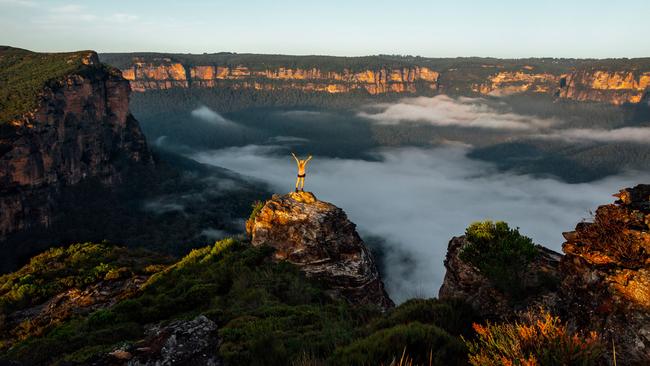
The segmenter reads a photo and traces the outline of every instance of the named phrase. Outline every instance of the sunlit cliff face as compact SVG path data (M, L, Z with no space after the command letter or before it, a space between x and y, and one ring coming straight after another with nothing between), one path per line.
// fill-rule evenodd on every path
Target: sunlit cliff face
M558 88L560 76L546 73L531 73L520 71L515 72L500 72L489 77L486 82L479 84L473 84L472 90L481 94L500 96L527 92L542 93L547 93Z
M334 71L323 71L317 68L305 69L282 68L261 70L253 70L243 66L232 67L222 66L193 66L189 68L189 74L181 63L170 63L158 65L136 62L132 67L122 70L123 76L131 82L133 91L144 91L152 89L187 88L191 85L202 88L218 87L220 81L242 81L228 84L235 88L250 88L260 90L271 90L294 89L308 91L318 91L330 93L345 93L354 90L364 90L372 95L390 92L400 93L405 92L417 93L416 82L423 82L429 90L433 90L437 88L438 73L425 67L419 67L392 69L364 70L356 72L346 69L340 72ZM289 84L279 84L274 81L287 81Z
M650 84L650 71L633 72L629 71L582 70L560 73L538 72L533 66L523 65L518 69L487 74L482 81L475 81L476 75L465 75L454 69L436 71L424 66L355 70L345 69L338 71L324 70L320 68L298 68L284 67L257 69L245 66L207 65L187 66L165 58L158 61L146 62L136 59L131 66L122 70L123 76L131 82L132 89L137 92L160 89L181 88L205 88L226 87L235 89L276 90L296 90L334 94L361 91L373 95L389 93L426 94L441 90L454 90L460 94L502 96L522 93L547 95L571 100L604 102L618 105L626 103L639 103ZM441 77L453 72L455 77L441 82Z
M650 85L650 72L636 73L631 72L583 71L568 75L566 78L566 87L561 91L560 96L564 98L582 101L601 101L619 105L626 103L639 103Z

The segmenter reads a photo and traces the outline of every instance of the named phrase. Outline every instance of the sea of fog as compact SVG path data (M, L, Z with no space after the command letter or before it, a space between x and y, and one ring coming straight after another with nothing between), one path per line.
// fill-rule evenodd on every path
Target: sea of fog
M445 273L443 262L449 239L454 236L462 235L468 224L478 220L504 220L538 243L559 251L563 241L562 232L572 230L579 221L590 218L592 212L598 205L612 202L611 195L621 188L647 181L650 175L646 173L630 173L584 184L568 184L554 179L512 174L497 171L492 164L467 158L468 146L453 144L435 148L391 148L376 151L377 161L325 158L316 156L309 165L305 189L313 192L319 199L331 202L345 210L351 220L356 223L362 236L377 236L385 239L384 278L389 294L398 303L412 297L436 297ZM296 168L288 147L277 145L249 145L194 153L191 157L202 163L223 167L268 183L278 194L293 190Z

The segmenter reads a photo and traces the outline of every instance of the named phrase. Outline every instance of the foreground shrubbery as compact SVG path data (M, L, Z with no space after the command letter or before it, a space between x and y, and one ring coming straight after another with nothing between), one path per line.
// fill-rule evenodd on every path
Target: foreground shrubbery
M485 221L471 224L466 230L466 238L468 243L462 250L460 256L463 261L470 263L476 267L488 278L492 281L497 288L515 298L522 296L524 285L522 279L528 264L537 256L537 251L531 239L520 234L518 230L510 228L506 222L500 222Z
M374 332L370 336L354 341L349 345L337 350L331 359L331 365L359 365L357 366L388 364L399 358L403 352L408 352L414 363L419 364L429 363L433 365L464 365L467 351L463 344L458 338L451 335L435 325L425 324L415 321Z
M43 253L32 258L29 263L18 271L0 277L0 314L6 314L40 303L53 295L71 288L80 288L102 280L113 280L118 279L122 276L131 276L135 274L144 274L153 266L165 263L170 263L170 258L146 251L132 250L107 244L84 243L86 244L75 244L65 248L52 248Z
M332 300L317 283L307 279L296 267L287 263L275 263L270 260L271 248L257 248L235 239L225 239L212 246L194 250L182 259L153 275L138 294L111 307L52 326L41 335L36 334L6 350L2 357L30 364L59 362L86 363L98 354L109 352L125 342L130 343L143 338L146 325L180 318L189 319L203 313L218 324L221 343L217 351L228 365L284 365L309 361L318 364L365 364L389 363L392 358L399 357L406 347L415 358L430 357L438 364L464 364L466 350L458 335L469 329L473 318L470 310L459 303L449 303L436 300L412 300L382 315L380 308L351 306L345 302ZM56 283L58 278L68 278L67 273L55 272L56 268L85 273L97 273L105 278L114 266L105 253L119 249L97 244L83 244L64 249L53 249L33 260L35 266L45 258L50 258L48 280ZM4 277L3 286L14 288L16 273Z
M308 279L294 266L286 262L276 263L271 260L272 248L252 246L244 240L224 239L211 246L193 250L175 264L165 265L163 256L156 260L122 248L90 243L52 249L36 257L20 271L0 277L0 292L4 314L38 304L69 286L81 286L98 281L110 281L121 276L155 271L140 291L110 307L76 317L30 334L8 349L0 349L0 361L7 359L29 364L45 364L56 363L85 364L93 361L97 356L144 338L146 326L178 319L192 319L201 313L218 324L219 349L215 349L227 365L466 365L469 359L473 365L516 365L589 364L600 356L600 345L595 335L584 338L569 333L559 320L546 314L525 324L475 325L476 334L472 333L472 323L478 321L470 307L459 300L414 299L384 313L377 307L352 305L329 297L319 283ZM501 282L517 274L497 268L499 257L511 266L515 255L520 266L526 266L532 242L504 224L487 222L473 225L467 230L469 245L463 254L468 261L486 260L481 269ZM149 267L152 261L158 266Z
M475 323L474 328L477 334L476 340L466 342L470 353L469 360L473 366L500 366L521 365L525 366L590 365L596 365L603 353L603 348L597 334L593 332L585 336L570 333L565 325L561 323L559 319L545 312L541 312L537 314L529 314L523 323L489 324L482 326Z

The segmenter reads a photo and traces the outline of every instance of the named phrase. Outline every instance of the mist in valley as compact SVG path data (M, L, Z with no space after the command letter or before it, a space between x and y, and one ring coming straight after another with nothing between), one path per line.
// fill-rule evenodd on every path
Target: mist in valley
M528 172L515 169L528 163L506 150L503 159L515 159L514 168L504 169L488 159L476 158L476 146L527 141L546 148L559 150L578 145L580 149L600 149L608 143L617 143L646 152L647 148L644 138L650 129L642 124L629 126L620 121L595 122L587 129L568 116L517 113L500 99L432 97L409 98L394 102L361 106L348 112L306 109L275 109L223 115L203 104L186 114L183 129L195 125L214 135L228 136L248 131L248 138L194 145L186 136L158 136L157 148L176 151L200 163L229 169L252 181L267 183L273 192L282 194L291 191L295 182L296 168L290 152L316 155L307 170L306 188L319 198L343 208L365 238L380 253L387 290L395 301L400 302L412 297L436 297L445 272L443 262L449 239L462 234L469 224L478 220L504 220L538 243L557 251L561 250L562 232L572 230L576 223L589 218L598 205L610 203L612 194L625 187L648 181L650 174L625 167L614 174L607 172L570 183L562 179L563 170L576 171L581 161L555 167L550 159L551 171ZM394 144L378 142L383 127L398 132L395 136L424 135L428 144L402 142ZM150 209L174 209L173 199L160 208L155 201ZM205 233L216 238L221 233L207 227Z
M585 184L567 184L551 178L541 179L526 175L517 175L497 172L491 164L466 158L468 147L451 145L431 149L413 148L382 149L376 152L381 161L322 158L316 157L308 168L306 189L315 193L319 199L331 202L344 209L352 221L357 224L362 234L383 238L385 282L391 297L399 302L415 296L436 297L445 272L443 262L449 239L463 234L466 226L475 221L487 219L507 221L511 226L520 227L522 233L533 238L535 242L559 251L562 241L561 232L572 230L576 223L590 217L590 211L610 200L611 194L623 187L633 185L650 177L646 174L627 174ZM251 145L196 153L193 157L200 162L224 167L270 183L276 192L285 193L293 189L295 167L287 147Z

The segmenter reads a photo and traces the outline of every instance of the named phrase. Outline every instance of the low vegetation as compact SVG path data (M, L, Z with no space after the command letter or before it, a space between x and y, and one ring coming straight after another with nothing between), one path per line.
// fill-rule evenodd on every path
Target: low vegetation
M28 264L18 271L0 277L0 314L4 315L36 305L56 294L72 288L81 288L103 280L113 280L123 276L132 276L138 274L145 274L157 265L169 262L169 258L149 252L140 250L131 250L106 244L85 243L72 245L66 248L53 248L32 258Z
M135 276L146 276L170 262L170 258L142 250L131 250L106 244L85 243L72 245L66 248L53 248L35 257L20 270L0 277L0 349L11 344L18 339L26 338L34 334L40 334L46 326L56 325L71 316L63 310L44 325L29 319L13 326L7 321L12 313L27 310L43 303L55 295L71 291L79 292L92 286L104 282L110 282Z
M261 211L265 204L265 202L261 201L257 200L259 201L255 201L251 206L252 206L252 210L250 216L249 215L249 220L251 221L255 220L255 219Z
M180 319L190 319L200 314L205 315L218 324L221 342L218 351L228 365L285 365L310 360L318 364L375 364L399 357L405 347L418 360L431 357L437 365L464 364L466 350L458 335L469 329L474 319L470 310L459 303L449 303L436 300L412 300L384 314L374 306L352 306L345 302L334 300L326 294L320 284L307 279L296 267L287 263L275 263L270 260L271 247L256 248L238 239L225 239L210 246L193 250L176 264L154 267L156 271L138 293L108 308L101 309L87 315L80 315L27 336L10 348L0 349L0 359L8 359L30 364L65 362L88 363L98 354L109 352L125 342L132 343L145 337L145 325ZM126 249L88 243L53 249L35 258L28 267L46 266L53 270L43 271L42 280L56 284L69 277L68 272L57 272L68 267L80 283L111 276L118 264L108 258L112 252ZM22 270L2 278L2 288L11 288L17 293L21 282L19 278L26 276L28 271ZM54 287L46 293L21 301L35 305L61 288ZM18 309L17 303L11 302L6 309ZM141 270L146 271L148 267L142 262Z
M193 250L179 261L170 264L167 258L104 244L78 244L65 248L55 248L33 258L30 263L17 272L0 277L3 320L21 310L38 305L66 289L138 274L150 275L141 288L114 304L85 314L80 313L40 328L26 328L21 337L0 345L0 362L9 360L27 364L88 364L118 347L122 349L143 339L148 326L204 315L218 324L219 348L215 350L227 365L465 365L469 362L474 365L541 365L568 364L592 365L600 356L602 349L597 335L570 334L558 318L545 313L532 316L524 323L475 325L472 333L472 324L480 321L469 306L460 300L412 299L384 313L375 306L354 306L329 296L321 284L307 278L294 266L286 262L277 263L271 260L272 247L252 247L245 239L227 238L209 246ZM489 264L507 253L523 262L532 242L504 223L483 222L474 224L466 231L471 243L463 254L470 260L484 259ZM502 272L485 266L503 282Z
M521 235L517 229L510 228L506 222L500 222L484 221L471 224L466 230L467 245L462 249L460 256L462 260L478 268L485 276L491 280L498 289L516 298L524 295L523 275L527 269L528 264L538 255L535 245L529 237Z
M89 51L65 53L38 53L16 48L0 46L0 125L20 117L23 114L32 110L37 106L38 94L48 82L59 79L83 66L82 59Z
M512 365L535 366L576 365L597 365L604 351L602 344L598 335L593 332L587 335L577 334L572 334L558 318L544 311L537 313L529 313L521 323L512 323L479 325L474 323L474 328L477 334L477 339L465 342L470 352L469 359L470 364L474 366L501 366Z

